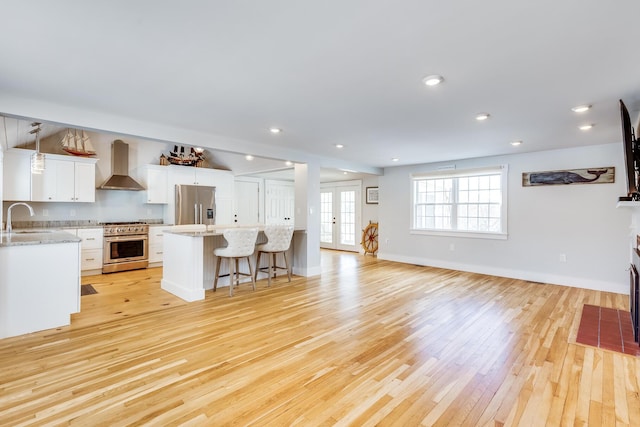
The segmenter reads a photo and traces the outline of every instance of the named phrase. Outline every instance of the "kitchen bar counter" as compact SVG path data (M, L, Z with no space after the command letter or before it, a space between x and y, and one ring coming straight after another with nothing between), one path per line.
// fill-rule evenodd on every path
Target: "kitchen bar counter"
M205 299L205 290L212 290L215 273L216 258L213 252L215 248L226 246L226 241L223 236L223 230L227 228L248 227L252 226L219 225L205 227L207 226L178 226L168 227L164 232L163 275L161 282L161 288L189 302ZM263 232L265 225L258 225L259 232L256 244L266 243L267 239ZM221 278L218 286L229 286L228 276ZM224 261L221 270L221 274L228 274L228 267ZM240 267L241 271L249 272L246 262L241 262ZM288 258L293 265L292 247L289 252ZM255 266L255 257L252 262L252 266ZM304 230L296 230L296 232L304 232Z

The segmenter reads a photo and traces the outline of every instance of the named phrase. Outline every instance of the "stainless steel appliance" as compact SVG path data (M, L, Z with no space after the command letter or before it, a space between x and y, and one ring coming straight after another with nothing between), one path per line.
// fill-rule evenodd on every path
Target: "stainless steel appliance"
M175 225L188 224L215 224L216 211L215 198L216 187L189 185L176 185L175 190Z
M148 266L148 224L140 222L103 223L104 246L103 249L103 273L108 273L145 268Z

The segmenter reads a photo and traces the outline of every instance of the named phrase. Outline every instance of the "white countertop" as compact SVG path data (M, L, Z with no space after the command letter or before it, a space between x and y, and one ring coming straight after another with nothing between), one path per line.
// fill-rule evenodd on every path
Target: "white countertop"
M76 242L80 242L81 239L73 234L63 231L58 230L54 231L36 230L20 230L9 233L5 231L0 231L0 247L31 245L54 244Z

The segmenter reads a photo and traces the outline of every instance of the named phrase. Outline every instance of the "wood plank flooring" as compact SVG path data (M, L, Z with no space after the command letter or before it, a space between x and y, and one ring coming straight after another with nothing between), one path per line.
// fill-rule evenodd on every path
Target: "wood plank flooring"
M207 292L204 302L186 303L160 290L161 268L83 278L83 283L91 283L99 294L81 297L83 309L68 327L0 340L0 425L71 425L90 426L147 425L374 426L525 426L595 425L612 426L640 426L640 358L574 344L583 303L628 310L627 296L390 262L356 254L322 251L322 275L311 278L294 277L291 283L280 277L268 289L264 278L254 293L249 285L242 285L231 299L226 292Z

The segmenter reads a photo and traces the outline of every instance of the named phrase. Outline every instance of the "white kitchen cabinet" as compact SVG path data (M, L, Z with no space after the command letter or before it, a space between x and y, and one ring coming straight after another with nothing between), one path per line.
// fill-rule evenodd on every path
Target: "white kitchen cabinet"
M163 259L163 240L165 225L149 225L149 249L148 254L149 260L149 264L155 264L162 263Z
M31 182L30 161L33 151L21 149L12 149L4 152L3 167L3 200L16 201L30 201Z
M169 182L172 184L172 188L176 185L198 185L198 178L196 172L197 167L181 166L168 166L169 170L168 177Z
M59 243L49 244L30 244L0 247L0 321L0 338L10 337L42 330L56 328L70 324L71 313L80 312L80 288L79 241L69 241L62 237ZM67 233L56 233L61 236Z
M169 170L169 180L173 185L178 184L212 186L217 186L217 183L220 183L224 186L228 180L232 185L233 181L233 177L232 172L215 169L172 165L174 166L168 166Z
M75 234L82 239L81 242L81 269L84 273L93 270L101 270L103 265L103 227L99 228L83 228L75 230Z
M147 165L146 170L146 185L147 199L146 203L155 204L164 204L168 203L169 196L168 177L168 171L169 167L160 165Z
M75 164L74 174L75 202L95 202L95 191L96 187L95 182L95 163L74 162Z
M49 202L95 202L95 167L96 159L66 159L62 156L47 154L45 158L45 170L40 174L32 174L31 185L31 200Z

